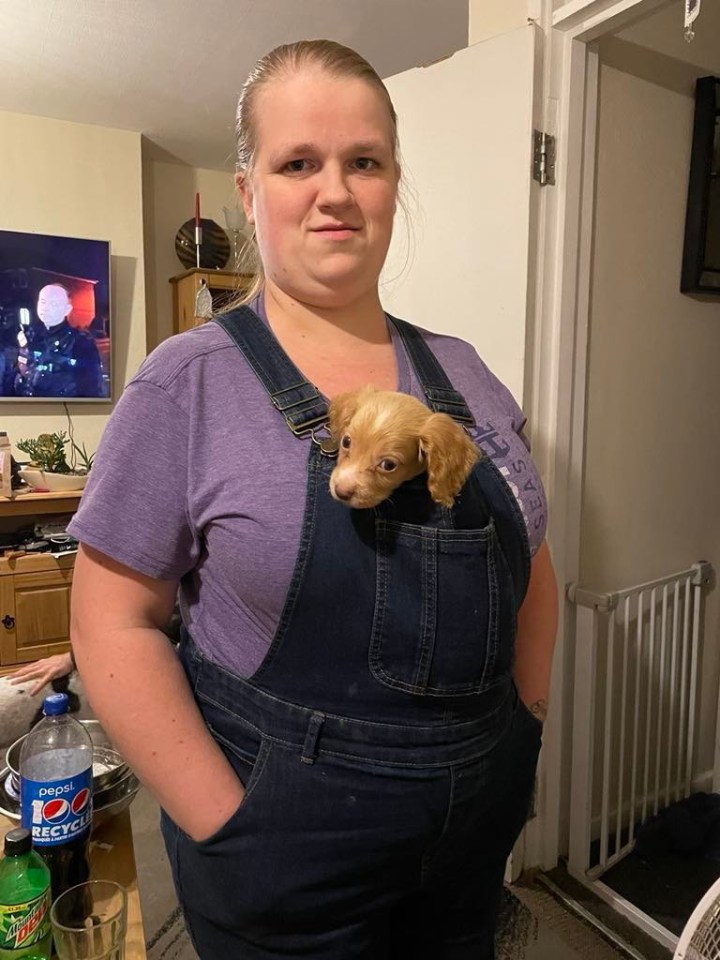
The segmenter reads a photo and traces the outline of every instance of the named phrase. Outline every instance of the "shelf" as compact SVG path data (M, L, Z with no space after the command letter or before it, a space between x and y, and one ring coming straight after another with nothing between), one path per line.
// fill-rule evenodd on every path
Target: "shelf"
M50 571L66 571L74 568L76 553L68 551L60 554L42 553L22 555L9 559L0 555L0 576L21 573L42 573Z
M25 516L30 516L38 514L58 514L74 512L77 508L83 491L68 491L63 493L31 493L19 492L11 499L0 497L0 517Z

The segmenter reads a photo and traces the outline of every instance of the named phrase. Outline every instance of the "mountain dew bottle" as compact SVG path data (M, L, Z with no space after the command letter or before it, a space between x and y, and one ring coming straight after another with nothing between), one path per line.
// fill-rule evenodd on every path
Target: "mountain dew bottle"
M48 960L51 956L50 902L50 873L43 859L32 848L30 832L22 827L7 832L4 841L4 857L0 862L0 960Z

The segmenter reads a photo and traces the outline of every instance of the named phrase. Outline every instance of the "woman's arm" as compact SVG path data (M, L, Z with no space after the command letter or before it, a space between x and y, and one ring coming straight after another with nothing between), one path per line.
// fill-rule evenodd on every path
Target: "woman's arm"
M514 674L520 697L536 717L544 722L547 712L547 704L550 686L552 660L558 622L558 603L556 578L547 544L544 540L532 560L530 581L526 596L518 614L518 623Z
M81 543L74 569L71 610L71 635L75 659L94 712L132 768L179 827L195 839L207 838L228 820L243 800L245 790L230 764L209 733L195 703L180 662L161 628L167 623L176 600L176 581L154 579L140 574ZM187 787L188 783L208 785L202 805L196 802Z

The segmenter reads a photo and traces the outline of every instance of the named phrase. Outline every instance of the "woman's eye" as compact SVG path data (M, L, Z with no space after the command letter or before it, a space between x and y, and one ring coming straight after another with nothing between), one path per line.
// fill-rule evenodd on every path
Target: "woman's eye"
M283 170L290 173L296 173L305 172L307 161L303 159L298 159L287 162L284 166Z
M376 168L378 165L374 159L366 157L360 157L354 161L356 168L364 172L368 172Z
M351 440L350 436L346 434L342 437L341 442L341 447L346 450L350 449L351 444Z
M388 458L386 458L381 461L379 467L385 472L390 472L394 471L397 467L397 462Z

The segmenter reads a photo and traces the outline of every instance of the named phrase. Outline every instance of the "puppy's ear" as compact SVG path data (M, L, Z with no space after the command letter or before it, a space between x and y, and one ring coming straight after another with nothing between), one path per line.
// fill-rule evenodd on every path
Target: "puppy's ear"
M329 406L329 420L328 429L334 440L339 441L351 420L367 396L376 391L374 387L368 386L353 391L337 395L331 402Z
M480 457L480 451L463 429L446 414L437 413L430 415L421 429L419 440L421 455L425 456L427 463L428 487L433 500L449 508L464 485L474 465Z

